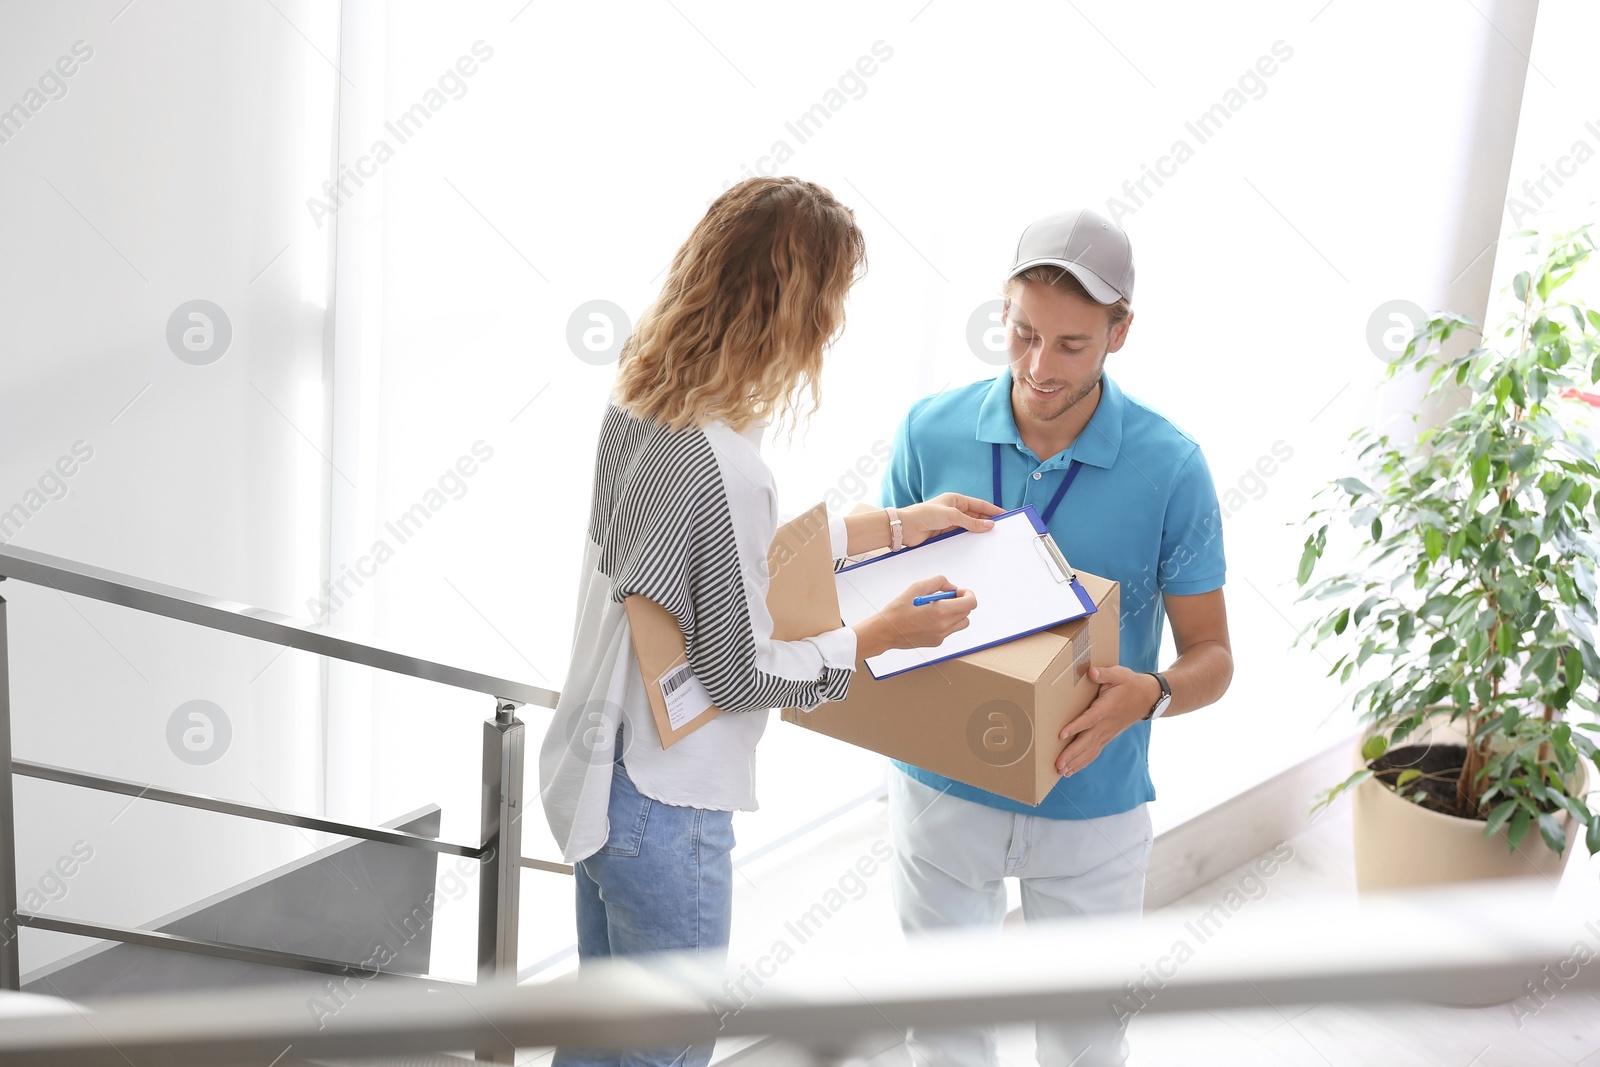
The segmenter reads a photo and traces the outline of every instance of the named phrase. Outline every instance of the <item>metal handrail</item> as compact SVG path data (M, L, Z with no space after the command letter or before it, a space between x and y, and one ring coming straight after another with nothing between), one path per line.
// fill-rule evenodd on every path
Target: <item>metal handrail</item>
M8 1018L0 1033L0 1066L125 1067L125 1063L263 1064L291 1049L291 1060L368 1057L470 1048L507 1053L511 1047L637 1048L728 1038L774 1036L819 1054L818 1062L840 1062L860 1040L914 1025L953 1027L1046 1020L1107 1019L1111 1004L1133 1000L1137 1014L1245 1009L1308 1003L1393 1003L1519 995L1524 982L1569 955L1582 914L1560 912L1546 883L1477 886L1365 899L1357 906L1312 897L1285 907L1266 900L1206 940L1194 933L1210 912L1169 909L1146 916L1093 916L1030 927L1025 938L964 931L924 938L892 953L817 961L802 974L779 973L748 1003L728 1005L730 978L749 977L711 969L693 957L600 961L570 978L530 987L493 982L432 997L408 986L361 989L332 1017L314 1018L304 1010L304 993L264 989L89 1001L70 1013ZM1600 967L1562 976L1564 988L1600 990ZM1161 965L1179 940L1193 946L1193 954L1171 968Z
M18 910L16 919L19 926L89 938L108 940L241 962L281 967L328 975L358 977L361 981L386 980L411 980L442 988L462 984L410 972L388 970L278 949L265 949L253 946L214 941L166 931L71 919Z
M13 780L15 774L263 821L476 859L483 865L479 886L478 965L480 979L516 976L521 868L572 873L570 866L521 856L525 725L514 716L524 703L554 708L560 694L550 689L469 670L324 633L308 623L275 613L15 546L0 546L0 581L9 578L315 654L489 695L495 699L495 715L483 723L482 842L476 845L455 844L404 831L358 825L11 758L7 601L0 596L0 991L21 986L17 929L29 927L326 973L344 974L350 965L304 955L23 912L17 906Z
M192 808L338 835L418 848L422 850L482 860L488 851L485 846L453 843L406 831L344 822L199 794L173 790L153 785L28 761L12 759L13 773L33 778L136 797L140 799Z
M516 702L553 708L560 694L550 689L469 670L322 632L311 623L267 610L209 596L12 545L0 546L0 576L40 585L126 607L386 671L419 678Z

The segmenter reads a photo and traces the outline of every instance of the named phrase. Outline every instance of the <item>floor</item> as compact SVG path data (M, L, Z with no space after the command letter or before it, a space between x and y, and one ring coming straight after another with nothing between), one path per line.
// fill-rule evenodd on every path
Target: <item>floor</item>
M1600 1067L1600 999L1581 989L1567 989L1547 1001L1471 1009L1416 1004L1383 1009L1347 1005L1285 1006L1212 1013L1163 1014L1149 1011L1133 1019L1129 1032L1132 1067L1223 1065L1230 1067L1364 1067L1369 1064L1453 1067ZM900 939L889 887L886 811L882 803L871 803L815 840L803 840L743 868L737 885L731 959L737 984L727 987L729 1008L757 1000L764 981L759 975L803 958L812 963L878 943L891 952ZM1354 894L1348 809L1335 807L1288 844L1294 851L1265 883L1260 899L1295 901ZM1600 917L1600 859L1578 855L1569 866L1560 891L1584 897L1584 914ZM1239 886L1250 869L1246 864L1198 888L1170 906L1205 909ZM750 1066L795 1061L748 1042L723 1042L712 1062ZM1032 1028L1014 1028L1001 1033L1001 1067L1024 1067L1034 1062ZM892 1067L910 1063L902 1042L893 1037L863 1050L858 1064ZM828 915L825 924L806 926L803 940L796 922L801 915L819 915L819 902ZM1577 926L1573 940L1585 942L1600 966L1600 942ZM534 1053L519 1062L544 1063L549 1055Z
M1472 1009L1410 1004L1386 1009L1347 1005L1287 1006L1280 1011L1264 1001L1257 1010L1140 1017L1130 1027L1131 1065L1142 1067L1185 1064L1272 1065L1276 1067L1363 1067L1370 1064L1439 1065L1443 1067L1600 1067L1600 1002L1588 991L1573 989L1556 993L1552 1000ZM1289 843L1295 853L1266 885L1268 894L1285 901L1308 901L1321 896L1355 894L1348 806L1332 811ZM1570 864L1560 890L1588 898L1585 914L1600 916L1600 860L1578 854ZM1172 907L1208 907L1238 883L1245 866L1191 892ZM1012 1035L1001 1062L1020 1065L1033 1063L1029 1034ZM1598 957L1600 945L1580 927L1574 929L1574 940L1585 940Z

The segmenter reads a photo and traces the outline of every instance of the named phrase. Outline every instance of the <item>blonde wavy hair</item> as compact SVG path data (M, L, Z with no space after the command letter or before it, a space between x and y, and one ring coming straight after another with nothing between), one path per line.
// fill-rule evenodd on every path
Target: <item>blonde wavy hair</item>
M865 267L865 243L852 213L821 186L793 177L755 177L737 184L715 200L675 256L659 298L641 317L621 355L614 400L631 414L677 430L719 419L738 431L760 420L799 422L802 391L809 394L811 411L820 403L819 381L824 351L844 326L844 296Z

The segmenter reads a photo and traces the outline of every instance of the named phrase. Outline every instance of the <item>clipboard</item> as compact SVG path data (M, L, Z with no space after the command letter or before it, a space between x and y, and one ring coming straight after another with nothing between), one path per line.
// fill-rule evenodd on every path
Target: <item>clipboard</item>
M800 640L833 630L841 625L837 591L834 583L828 512L823 502L778 528L767 557L769 584L766 603L773 620L773 639L779 641ZM635 593L624 600L633 646L663 748L668 748L721 713L688 664L684 634L674 616L656 602Z
M843 624L852 626L874 613L914 582L942 573L958 587L973 589L979 599L967 629L955 632L935 648L893 649L864 662L875 679L882 679L1005 643L1094 613L1097 608L1032 504L994 517L995 527L987 532L953 531L897 553L879 555L841 569L835 577Z

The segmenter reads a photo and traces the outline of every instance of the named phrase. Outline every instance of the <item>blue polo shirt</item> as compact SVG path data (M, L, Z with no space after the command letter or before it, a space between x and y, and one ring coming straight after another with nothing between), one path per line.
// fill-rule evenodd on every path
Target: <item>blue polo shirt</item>
M1087 426L1070 448L1044 461L1022 443L1011 405L1010 371L994 379L943 392L915 403L900 428L882 494L884 505L907 506L949 491L993 500L993 445L1001 445L1001 506L1010 510L1031 503L1042 515L1074 459L1082 466L1049 523L1050 532L1073 566L1121 583L1120 664L1138 671L1156 671L1165 616L1161 595L1197 595L1223 587L1225 572L1220 510L1210 471L1196 442L1157 412L1125 394L1108 375L1103 377L1100 401ZM1096 818L1126 811L1155 798L1147 763L1150 723L1139 722L1120 733L1089 766L1060 781L1040 805L1033 807L898 761L896 765L916 780L959 797L1005 810L1066 819Z

